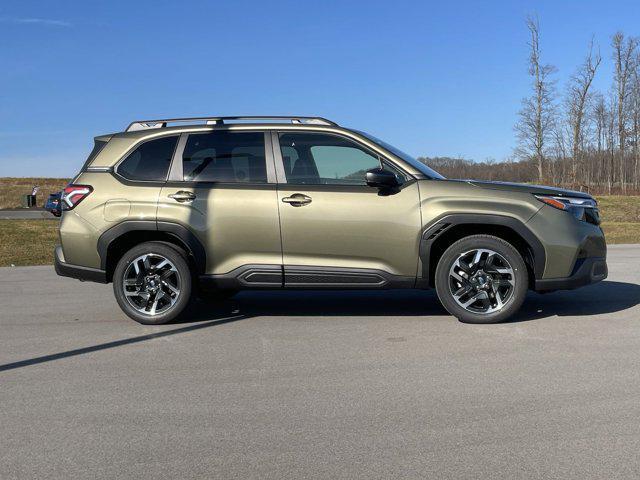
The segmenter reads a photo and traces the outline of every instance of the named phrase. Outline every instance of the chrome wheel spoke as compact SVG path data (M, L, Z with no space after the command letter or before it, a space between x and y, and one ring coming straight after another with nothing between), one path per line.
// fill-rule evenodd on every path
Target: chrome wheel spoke
M464 302L460 304L464 307L466 307L471 305L482 298L486 297L486 293L484 292L477 292Z
M169 278L175 273L176 273L176 270L172 269L170 269L163 272L160 275L160 280L163 281L167 280Z
M175 287L168 282L164 281L166 282L163 282L163 286L170 290L173 293L177 295L181 292Z
M455 297L460 297L472 291L473 291L473 287L471 285L467 284L468 285L463 285L460 289L453 293Z
M479 249L475 252L475 253L472 264L471 264L475 270L479 266L482 256L483 251Z
M167 259L164 259L153 268L157 271L158 271L162 269L164 267L171 264L169 262Z

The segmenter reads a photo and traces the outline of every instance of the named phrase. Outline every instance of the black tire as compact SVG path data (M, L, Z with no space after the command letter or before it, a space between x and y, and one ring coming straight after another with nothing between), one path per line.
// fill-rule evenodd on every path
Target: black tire
M510 243L498 237L487 235L473 235L459 240L450 246L443 254L436 267L435 280L436 291L441 302L446 310L461 321L467 323L485 324L502 322L508 319L519 310L526 296L528 288L528 274L526 265L522 257ZM488 313L478 313L465 308L456 301L452 291L450 269L462 254L478 249L486 249L497 253L507 261L513 272L512 278L514 283L510 291L510 296L505 300L504 305L495 311ZM490 294L495 300L495 294L492 290ZM460 298L470 298L472 294ZM452 284L456 284L455 278ZM490 302L489 298L484 300Z
M142 324L153 325L165 324L174 320L184 313L191 302L193 286L193 275L184 252L180 249L166 242L147 242L136 246L125 253L119 261L114 271L113 278L113 288L116 299L122 310L132 319ZM135 259L148 254L161 257L169 261L175 267L176 277L179 281L179 293L173 304L166 306L166 310L153 315L139 311L130 303L125 294L124 281L125 273Z

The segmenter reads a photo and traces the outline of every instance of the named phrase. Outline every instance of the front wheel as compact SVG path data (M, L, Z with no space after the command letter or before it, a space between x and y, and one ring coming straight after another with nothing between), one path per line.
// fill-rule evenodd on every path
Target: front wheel
M113 277L113 286L116 299L124 312L138 323L156 325L170 322L178 317L190 303L193 281L188 263L181 251L165 243L157 242L146 242L135 247L125 253L116 266Z
M487 235L473 235L457 241L445 251L437 265L435 277L436 291L441 302L447 311L463 322L472 323L496 323L508 319L520 308L525 298L528 287L528 275L524 259L511 244L500 238Z

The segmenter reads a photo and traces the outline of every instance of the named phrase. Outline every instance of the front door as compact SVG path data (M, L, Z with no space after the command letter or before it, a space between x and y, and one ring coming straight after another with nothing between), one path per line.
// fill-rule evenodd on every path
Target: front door
M270 137L263 132L224 130L214 130L209 132L184 134L179 143L167 184L162 188L158 206L157 222L177 222L192 231L206 250L206 266L201 266L204 273L215 277L236 279L259 286L282 286L282 258L275 178L271 153ZM265 147L265 138L268 143L268 156Z
M380 158L365 147L346 137L327 133L295 132L282 132L273 136L276 163L281 171L278 188L278 205L280 210L285 286L352 287L379 287L397 281L411 287L416 277L421 224L418 184L408 178L398 191L387 194L365 184L366 170L382 166ZM384 168L394 168L385 161Z

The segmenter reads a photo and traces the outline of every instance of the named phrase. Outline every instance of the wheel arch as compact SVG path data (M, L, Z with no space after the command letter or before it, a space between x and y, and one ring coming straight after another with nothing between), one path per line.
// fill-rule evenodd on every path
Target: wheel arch
M446 249L457 240L471 235L482 234L491 235L501 238L515 246L523 256L526 263L531 286L535 284L535 279L542 278L545 266L546 258L544 247L540 241L523 222L515 218L501 215L481 214L451 214L437 219L425 228L422 234L420 245L421 278L418 278L418 286L424 288L433 287L437 263Z
M101 262L101 269L105 271L107 283L112 281L113 272L118 261L124 253L138 244L149 241L161 241L173 244L183 249L188 255L189 264L196 274L201 274L205 272L206 264L206 251L193 232L184 226L176 223L149 221L124 221L110 228L99 237L97 247Z

